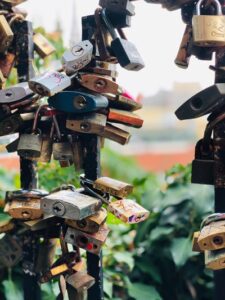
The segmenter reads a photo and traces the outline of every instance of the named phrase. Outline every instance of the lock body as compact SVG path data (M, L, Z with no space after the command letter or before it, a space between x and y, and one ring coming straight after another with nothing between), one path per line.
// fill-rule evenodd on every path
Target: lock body
M108 106L108 100L105 96L99 95L95 95L79 91L63 91L48 99L48 101L49 105L61 111L71 113L83 113L92 112Z
M95 279L91 276L86 273L87 272L80 271L66 277L66 282L70 285L79 293L81 293L87 290L94 285L95 281Z
M96 213L101 205L101 201L97 199L80 193L75 191L63 190L56 193L51 194L48 196L41 199L41 207L44 213L51 215L60 216L58 217L74 220L81 220L87 217Z
M97 233L102 225L106 222L107 214L107 213L106 209L102 208L97 212L97 213L91 216L86 218L79 221L70 220L66 220L66 224L70 227L83 231L89 233Z
M133 190L133 186L127 183L117 180L107 177L101 177L94 181L93 186L94 189L101 191L101 192L110 194L110 195L115 197L122 198L128 196Z
M42 143L42 139L40 134L21 134L20 137L17 149L18 155L25 158L35 158L40 157L41 153Z
M0 103L4 103L8 104L9 103L13 103L22 100L22 99L33 95L34 94L33 91L30 90L28 84L25 82L23 82L11 87L0 91Z
M149 212L137 203L135 201L127 199L123 199L113 202L111 202L108 207L109 211L111 211L117 218L126 223L130 224L134 224L145 221L149 216Z
M0 49L0 53L3 53L7 51L13 40L14 36L14 35L4 15L0 15L0 38L1 42Z
M110 109L107 117L108 121L115 123L118 123L123 124L127 126L131 126L137 128L141 128L143 124L144 121L137 115L133 113L121 110L114 109Z
M66 73L68 74L72 74L83 68L91 62L93 50L93 46L90 41L86 40L83 41L75 45L68 51L67 51L63 54L62 61L63 67Z
M109 230L106 225L102 225L97 233L89 234L90 233L85 233L79 230L72 228L68 228L65 236L65 240L66 242L79 247L87 251L97 255L99 254L103 245L104 244L109 233Z
M79 117L78 117L75 119L66 121L66 128L67 128L73 131L82 133L91 134L99 134L103 133L106 125L106 121L107 117L105 116L106 115L94 113L96 114L91 114Z
M42 96L52 96L63 90L71 85L71 78L66 75L62 73L54 71L48 71L50 72L45 72L45 73L31 79L30 78L29 84L29 88L34 92Z
M45 58L50 55L54 53L56 50L55 48L43 35L39 33L35 33L33 37L34 44L34 48L41 58Z
M14 200L10 202L7 203L5 207L5 212L7 212L12 218L20 220L32 220L42 218L40 217L44 214L43 213L40 207L40 199L27 199L26 201L22 201Z
M213 251L207 251L207 250L203 253L205 253L205 264L206 268L214 270L220 270L225 268L225 249L219 249L221 250Z

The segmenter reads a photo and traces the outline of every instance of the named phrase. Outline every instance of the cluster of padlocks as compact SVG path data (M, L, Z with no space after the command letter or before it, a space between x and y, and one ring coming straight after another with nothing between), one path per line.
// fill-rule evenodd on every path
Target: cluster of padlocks
M56 51L50 42L39 33L33 33L31 22L25 20L26 15L15 6L27 0L0 0L0 64L2 89L0 91L0 136L19 133L19 137L5 147L9 153L16 152L22 161L42 162L47 163L53 158L63 167L74 165L76 173L86 169L87 143L88 137L98 136L103 147L105 138L123 145L129 142L130 132L121 128L117 124L138 128L142 127L143 120L133 112L143 107L127 91L116 82L118 74L115 67L117 63L128 70L138 71L144 67L143 61L135 46L126 38L122 28L130 26L130 20L134 13L134 5L129 1L118 2L106 0L101 0L94 14L82 18L82 40L64 53L62 59L62 68L54 71L48 71L36 77L33 66L34 50L42 59ZM130 224L142 222L149 216L149 212L133 200L127 198L133 191L133 185L107 177L99 177L94 180L80 175L80 188L69 185L59 187L52 191L43 191L34 187L6 192L4 212L9 214L10 220L0 223L0 233L6 233L0 241L0 265L4 267L12 267L22 260L24 272L31 274L39 274L39 282L44 283L56 277L63 275L67 283L79 293L91 287L96 280L85 271L85 266L80 254L80 248L94 254L99 255L109 233L109 229L106 224L107 213L110 212L123 222ZM16 67L19 81L15 86L5 88L5 81L9 76L13 67ZM26 261L26 245L30 249L32 242L37 249L38 254L34 262ZM61 253L57 261L54 255L57 241L60 240ZM95 153L94 158L98 159L99 153Z
M209 114L208 123L205 130L203 138L198 141L195 148L195 158L192 163L192 183L199 184L214 185L215 188L224 189L225 185L225 178L224 141L225 137L223 123L225 119L224 109L225 105L224 61L225 31L224 1L213 0L211 1L192 1L188 0L180 1L152 1L150 0L146 2L160 3L166 8L170 10L181 9L182 20L187 24L178 53L175 60L176 65L182 68L187 68L192 55L201 60L211 60L215 53L217 65L209 67L216 73L216 83L193 96L177 109L176 113L177 119L184 120L198 118ZM204 252L205 256L205 264L207 268L217 270L225 268L225 214L218 212L210 215L204 219L199 232L195 232L193 238L193 251ZM218 200L223 201L223 199Z

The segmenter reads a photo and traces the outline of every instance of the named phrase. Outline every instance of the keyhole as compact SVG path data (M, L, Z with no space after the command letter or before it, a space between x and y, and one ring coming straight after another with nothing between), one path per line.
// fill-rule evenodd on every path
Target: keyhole
M201 109L201 108L203 104L203 102L201 98L195 97L197 98L195 98L191 101L191 105L192 109L197 110Z
M13 95L13 93L9 91L5 93L5 95L8 99L9 98Z
M101 79L100 79L95 82L95 86L97 90L101 90L105 88L107 84L107 82L105 80Z
M80 46L76 46L72 49L72 53L76 56L81 56L84 52L84 48Z
M219 236L217 236L213 238L213 243L217 245L222 245L223 243L223 238Z
M64 205L61 203L56 203L55 205L54 203L53 209L53 213L54 211L55 215L62 216L64 215L66 210Z

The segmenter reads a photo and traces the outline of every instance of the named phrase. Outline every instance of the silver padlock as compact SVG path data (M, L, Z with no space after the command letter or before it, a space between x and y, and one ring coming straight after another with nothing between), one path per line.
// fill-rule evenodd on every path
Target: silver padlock
M73 162L73 153L71 144L68 142L57 142L53 144L53 156L54 160L60 161L64 161L65 160Z
M72 74L83 68L88 64L91 62L93 50L93 46L90 41L86 40L75 45L69 50L64 53L62 59L63 68L67 74Z
M32 158L37 158L41 156L42 142L42 138L40 133L36 134L35 133L27 134L25 133L20 135L19 141L18 145L17 150L18 155L22 157L27 159Z
M29 87L27 82L23 82L11 87L6 89L0 90L0 103L11 103L19 101L23 99L24 98L32 96L34 94L33 92Z
M101 206L101 202L99 199L82 194L76 191L66 190L61 190L61 191L51 194L41 199L41 208L45 214L58 216L62 218L74 220L81 220L87 217L96 213Z
M31 79L28 84L29 84L30 89L34 92L42 96L52 96L70 86L71 84L71 78L65 74L55 71L49 71L42 74L40 75Z

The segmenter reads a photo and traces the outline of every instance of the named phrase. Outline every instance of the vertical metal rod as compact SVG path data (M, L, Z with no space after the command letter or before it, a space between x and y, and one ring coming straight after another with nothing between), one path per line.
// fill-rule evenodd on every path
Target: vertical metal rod
M224 300L225 298L225 269L222 270L214 271L214 299L217 300ZM225 189L223 188L215 188L215 212L225 212ZM225 67L225 54L224 47L221 47L216 53L216 67ZM216 71L215 78L215 83L225 83L225 72L223 71ZM225 123L221 125L225 128Z
M84 165L85 172L85 176L89 179L94 180L98 178L101 174L100 156L101 144L100 137L93 135L88 135L83 138L83 144L86 150L86 155ZM88 300L104 300L103 283L103 279L102 256L102 251L99 256L95 255L91 253L87 252L87 264L88 274L94 277L96 282L88 291Z

